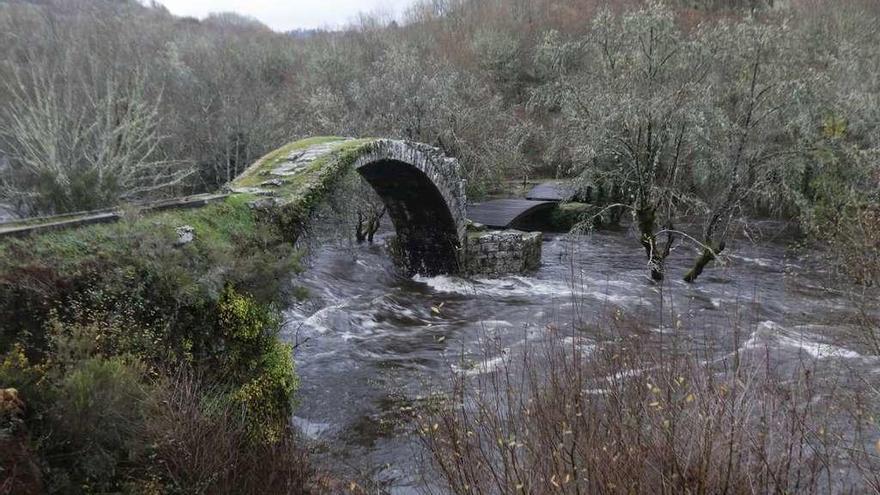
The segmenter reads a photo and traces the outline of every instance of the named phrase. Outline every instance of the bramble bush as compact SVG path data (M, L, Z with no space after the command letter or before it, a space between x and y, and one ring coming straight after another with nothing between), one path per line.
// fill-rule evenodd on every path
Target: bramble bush
M309 465L307 455L288 424L297 383L290 347L278 340L279 318L275 310L227 287L219 300L214 324L222 344L182 362L174 352L160 360L155 353L146 353L143 359L121 349L138 350L125 340L126 330L137 336L146 334L129 321L123 328L112 318L64 323L55 318L49 324L49 347L38 364L28 359L22 346L15 346L0 360L0 384L18 389L29 407L24 422L41 463L45 487L51 494L78 491L150 491L184 493L242 493L267 482L283 491L306 493L316 474ZM278 462L265 461L264 456L283 456Z

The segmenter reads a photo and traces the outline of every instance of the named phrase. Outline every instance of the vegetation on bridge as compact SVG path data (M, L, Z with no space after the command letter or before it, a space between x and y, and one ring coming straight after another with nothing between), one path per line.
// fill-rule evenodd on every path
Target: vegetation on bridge
M368 150L370 145L377 140L368 138L347 140L334 137L317 137L294 142L284 146L260 159L231 184L232 189L267 196L261 201L255 201L251 204L265 216L269 222L276 224L283 236L294 243L301 233L313 211L328 195L330 191L350 169L359 156ZM297 153L318 145L330 145L328 149L322 152L307 164L289 175L278 177L269 173ZM279 181L269 186L261 185L268 180Z

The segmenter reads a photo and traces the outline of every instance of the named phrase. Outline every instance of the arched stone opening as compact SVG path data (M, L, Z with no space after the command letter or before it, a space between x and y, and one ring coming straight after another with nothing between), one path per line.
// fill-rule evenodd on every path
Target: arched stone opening
M461 247L459 227L445 198L433 180L423 171L409 163L391 159L382 159L359 166L357 170L374 189L387 207L397 234L397 247L407 272L431 275L458 272Z

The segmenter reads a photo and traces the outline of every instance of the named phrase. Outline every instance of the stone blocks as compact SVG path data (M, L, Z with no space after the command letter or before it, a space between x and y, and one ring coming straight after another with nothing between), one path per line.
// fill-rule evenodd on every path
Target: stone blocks
M469 274L490 275L502 275L527 273L538 269L541 261L542 233L538 232L524 232L516 230L473 232L467 237L465 272Z

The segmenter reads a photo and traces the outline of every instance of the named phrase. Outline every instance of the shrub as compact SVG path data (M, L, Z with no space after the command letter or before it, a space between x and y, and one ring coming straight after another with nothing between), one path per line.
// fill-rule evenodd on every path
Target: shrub
M13 201L28 203L30 213L51 214L113 206L122 200L154 195L160 189L180 185L191 172L184 164L167 161L161 157L160 102L148 100L146 79L109 68L101 71L102 84L76 83L96 74L70 74L70 64L56 65L48 57L31 61L27 69L14 71L15 84L9 84L11 97L0 114L0 147L9 156L11 180L3 181L0 196ZM60 50L72 50L68 45Z
M24 426L31 433L49 493L128 491L136 493L253 493L265 488L274 493L307 493L315 478L305 450L301 448L288 424L296 381L290 347L277 340L278 315L270 306L258 304L253 298L238 294L230 286L222 294L214 324L216 345L181 363L177 357L146 352L150 365L124 349L141 350L141 336L150 334L134 325L122 327L120 315L89 313L76 323L64 324L55 315L49 325L49 347L42 364L32 365L21 346L15 347L0 360L0 385L18 387L30 405ZM14 481L20 487L26 480L19 476ZM26 437L15 444L28 445ZM127 340L126 330L136 337ZM160 338L156 347L164 347Z
M168 374L151 401L147 418L145 443L154 445L153 461L155 480L148 479L137 487L158 482L167 492L184 494L209 493L312 493L315 476L307 455L289 428L279 431L275 442L269 443L254 440L249 423L241 409L223 398L223 386L211 386L203 377L185 368Z
M831 233L832 250L839 258L844 272L852 278L855 282L869 286L880 285L880 203L867 206L852 207L845 209L845 218L840 219L835 231Z
M44 448L51 449L52 471L64 474L54 477L55 490L66 491L74 487L97 491L113 489L121 481L125 464L140 457L139 452L146 447L139 442L143 418L143 403L148 394L147 386L141 381L143 366L136 360L119 357L106 358L95 355L58 371L64 374L56 380L55 400L49 410L49 430L46 441L51 443Z
M16 344L0 357L0 495L35 495L45 492L38 464L39 459L32 446L29 429L29 424L42 413L47 402L46 393L41 386L45 376L45 367L32 364L27 357L23 346Z
M36 461L36 457L30 447L27 429L23 420L24 412L26 407L17 389L0 387L0 495L9 495L13 494L24 495L38 494L44 492Z
M15 388L21 397L26 397L31 409L40 404L40 384L45 375L45 367L32 364L26 354L25 349L22 345L16 344L0 358L0 388Z
M707 359L698 351L674 344L664 352L650 352L638 345L644 335L617 340L598 349L584 345L580 334L562 335L551 329L544 342L527 344L521 355L505 357L500 369L473 377L462 374L453 375L452 390L417 419L420 436L433 463L435 474L451 492L461 494L566 493L817 493L836 486L840 492L858 492L876 489L877 458L856 446L871 445L874 439L861 433L871 423L861 414L866 405L824 388L814 379L818 372L805 364L790 373L774 371L769 363L762 367L763 351L753 362L737 352L722 360ZM814 407L819 396L828 397L825 407Z
M285 428L292 410L292 397L298 386L298 381L295 374L291 347L279 341L277 337L280 325L277 313L270 308L259 304L250 297L238 294L231 287L227 287L220 299L218 306L218 332L224 342L224 348L217 356L223 371L238 387L231 395L231 400L243 408L252 432L256 436L270 442L278 440Z

